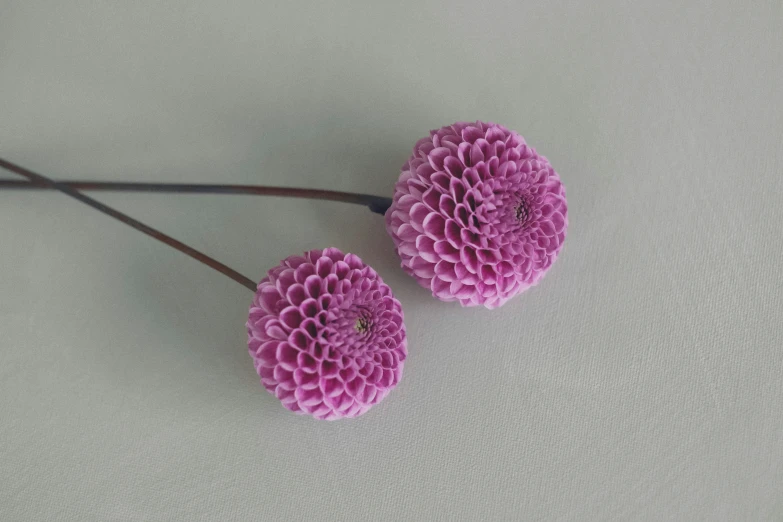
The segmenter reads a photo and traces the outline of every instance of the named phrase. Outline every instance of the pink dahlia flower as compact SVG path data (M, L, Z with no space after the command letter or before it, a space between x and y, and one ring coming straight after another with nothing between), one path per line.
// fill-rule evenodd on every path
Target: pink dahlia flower
M395 187L393 203L385 215L387 229L395 244L403 269L442 301L458 301L464 306L482 305L488 308L494 308L539 282L556 259L563 245L568 224L565 191L558 175L546 159L526 144L520 135L499 125L484 122L468 123L459 122L434 131L416 143Z
M249 351L264 387L278 398L289 410L328 420L361 415L383 399L400 381L407 353L406 336L401 305L377 273L353 254L344 254L334 247L323 250L313 250L301 256L291 256L269 271L267 276L259 283L247 322Z

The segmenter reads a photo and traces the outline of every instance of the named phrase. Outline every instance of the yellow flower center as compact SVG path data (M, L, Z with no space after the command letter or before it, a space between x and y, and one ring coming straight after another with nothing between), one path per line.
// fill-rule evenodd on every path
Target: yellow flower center
M368 317L359 317L356 322L355 326L355 330L360 333L366 333L370 329L371 323Z

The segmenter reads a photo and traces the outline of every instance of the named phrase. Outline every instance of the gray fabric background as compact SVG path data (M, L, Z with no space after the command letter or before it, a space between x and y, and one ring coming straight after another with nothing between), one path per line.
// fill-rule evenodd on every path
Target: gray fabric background
M497 311L465 309L435 301L399 269L380 218L356 206L246 197L101 194L97 196L257 279L284 256L329 245L357 253L380 272L404 304L411 348L402 383L383 403L356 421L324 423L290 414L260 387L246 350L244 324L251 294L225 277L59 194L0 192L0 520L783 520L783 232L783 7L780 1L608 2L282 2L188 0L127 2L6 0L0 2L0 155L55 178L281 184L389 195L410 147L430 129L459 120L490 119L517 130L553 163L567 185L571 225L563 254L542 284Z

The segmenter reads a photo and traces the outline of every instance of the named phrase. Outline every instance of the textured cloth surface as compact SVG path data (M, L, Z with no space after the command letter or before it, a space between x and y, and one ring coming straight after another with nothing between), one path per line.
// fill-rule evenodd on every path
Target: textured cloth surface
M210 269L58 193L0 192L0 520L174 520L780 520L783 515L783 204L783 45L783 8L780 1L350 2L168 1L116 2L0 1L0 156L55 178L189 182L260 183L325 188L389 196L416 139L448 122L485 120L516 130L554 165L568 191L569 234L558 260L541 283L494 311L439 302L401 270L382 217L353 205L241 196L94 194L258 280L285 256L328 245L356 254L380 273L404 307L409 349L403 381L383 402L358 419L326 423L290 413L262 388L247 352L245 324L252 293Z

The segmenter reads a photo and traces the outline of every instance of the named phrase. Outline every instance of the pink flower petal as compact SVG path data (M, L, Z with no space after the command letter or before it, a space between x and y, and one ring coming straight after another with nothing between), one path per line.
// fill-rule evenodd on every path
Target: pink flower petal
M565 228L565 219L560 212L556 212L551 215L550 220L555 229L556 234L560 234Z
M471 126L465 128L462 132L462 139L467 142L473 144L477 139L484 138L485 134L481 129L476 127Z
M424 231L430 238L443 238L446 221L440 214L431 213L424 219L423 226ZM403 236L398 234L400 238Z
M436 171L442 171L445 158L451 155L450 149L443 147L439 147L434 149L430 152L428 156L428 160L432 168Z
M456 157L451 155L444 159L443 165L443 169L447 174L456 178L462 178L465 168L462 162ZM438 176L443 176L447 179L449 178L440 172L439 172L431 177L432 182L436 184L435 177ZM447 189L447 186L442 187Z

